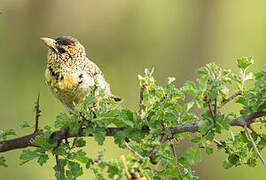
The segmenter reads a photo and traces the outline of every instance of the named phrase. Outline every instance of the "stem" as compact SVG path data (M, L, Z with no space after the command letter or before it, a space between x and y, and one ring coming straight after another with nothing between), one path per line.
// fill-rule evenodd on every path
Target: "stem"
M183 180L180 167L179 168L179 163L177 159L177 156L176 151L173 144L171 144L170 147L173 154L177 161L176 167L178 172L179 180Z
M257 155L262 162L262 163L266 169L266 164L263 158L258 150L256 145L252 137L247 128L247 125L245 125L244 128L247 135L251 142L254 149L257 154Z

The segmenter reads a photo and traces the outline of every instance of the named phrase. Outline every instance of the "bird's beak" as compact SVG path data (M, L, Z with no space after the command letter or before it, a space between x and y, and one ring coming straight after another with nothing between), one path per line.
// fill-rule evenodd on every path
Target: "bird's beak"
M56 52L57 52L57 49L55 45L56 41L54 39L43 37L44 38L40 38L45 44L45 45L51 49L52 50Z

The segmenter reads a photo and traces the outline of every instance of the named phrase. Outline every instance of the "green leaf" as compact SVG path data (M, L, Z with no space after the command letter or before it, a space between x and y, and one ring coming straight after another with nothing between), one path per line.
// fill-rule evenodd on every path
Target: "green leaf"
M87 107L92 104L96 102L97 100L97 98L92 94L94 93L90 93L86 98L84 102L83 103L84 106Z
M0 130L0 139L7 140L7 136L12 135L16 135L15 130L13 129L7 129L5 130Z
M71 176L75 177L78 177L82 175L83 173L82 168L79 163L71 161L68 161L68 168L70 169L71 173L69 172L70 173L66 175L69 177L73 177Z
M120 123L120 125L124 124L125 126L134 127L134 115L133 111L132 111L128 109L122 109L122 111L120 112L118 120L114 120L117 121L119 121L115 123Z
M34 126L26 121L24 121L19 124L19 128L24 128L28 127L32 128Z
M75 138L73 142L73 145L71 146L80 147L84 147L86 145L86 141L82 138Z
M184 105L184 111L188 112L193 106L195 102L193 101L191 101L187 103Z
M226 160L224 161L223 162L223 167L224 169L228 169L232 167L234 165L232 164L227 160Z
M202 67L200 68L195 72L198 74L204 74L208 75L209 72L206 67Z
M0 166L8 167L7 163L6 165L6 161L5 157L1 156L0 157Z
M125 141L125 139L128 134L126 130L123 131L121 131L117 133L114 135L115 143L120 145L118 146L121 146Z
M250 57L244 57L237 59L237 66L243 71L245 71L250 65L254 64L254 62L253 57L249 56Z
M196 138L191 139L191 142L195 143L199 143L200 142L202 138L197 136L198 137L194 137Z
M105 138L106 134L105 129L97 129L94 133L94 138L98 143L99 145L103 145Z
M210 125L209 121L203 120L199 122L199 130L202 135L205 135L211 128L211 123Z
M201 154L200 149L199 147L193 147L188 149L183 153L182 157L186 159L187 160L189 164L194 165L200 162L201 158Z
M69 124L69 123L71 120L66 113L60 113L60 114L56 116L55 125L54 123L55 128L59 128L62 129L66 128Z
M183 120L183 122L197 119L197 116L195 114L189 113L185 113L183 116L182 122Z
M29 150L28 148L27 150L23 150L22 153L19 158L20 160L20 165L22 165L38 157L39 156L37 152Z
M208 76L202 76L199 81L200 88L203 90L206 90L207 89L207 85L209 78Z
M164 116L164 121L167 122L173 122L177 120L177 119L176 115L172 112L167 112Z
M41 166L46 163L49 158L47 154L41 154L39 157L38 162Z
M208 154L209 155L213 153L213 148L211 148L207 146L205 148L206 154Z

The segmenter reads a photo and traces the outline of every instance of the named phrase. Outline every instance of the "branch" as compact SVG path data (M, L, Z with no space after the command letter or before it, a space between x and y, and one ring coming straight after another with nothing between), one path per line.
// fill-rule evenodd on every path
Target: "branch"
M244 126L245 131L248 136L248 138L249 138L256 153L259 158L262 162L265 168L266 168L266 164L263 158L257 148L256 144L253 139L247 128L247 125Z
M139 158L141 162L139 163L142 163L144 158L137 152L131 147L129 145L126 141L125 143L126 147L134 154Z
M183 180L181 173L181 169L180 169L178 160L177 160L177 156L176 151L173 144L170 145L170 146L172 153L176 159L177 161L177 162L176 167L178 172L179 180Z
M132 178L131 174L129 173L127 165L126 160L124 155L123 154L120 158L122 162L125 172L125 176L126 175L128 180L131 180Z
M4 152L9 151L14 149L23 148L30 146L36 147L36 145L32 144L30 141L36 137L36 136L44 134L41 132L34 132L34 133L24 136L4 141L0 141L0 152ZM253 113L247 116L243 117L239 117L231 120L230 125L233 126L239 126L243 127L254 122L254 119L266 116L266 110L261 111ZM184 123L185 124L170 127L166 127L166 130L170 130L172 134L176 134L186 132L197 132L199 127L198 124L201 120L194 120L196 121L192 121ZM76 131L72 131L66 134L65 130L58 130L53 132L53 138L57 140L62 140L66 138L79 137L85 137L84 128ZM106 131L106 136L113 136L117 133L126 129L126 127L115 127L111 128L107 128ZM143 128L143 132L149 133L149 129L147 128ZM167 141L167 137L162 139ZM88 136L93 136L92 134Z
M37 101L35 107L36 112L35 117L35 131L33 132L37 133L39 130L38 126L39 124L39 119L41 111L40 108L39 101L40 93L37 98Z
M262 139L260 140L266 141L266 139L260 134L252 128L250 124L248 124L247 127L254 133Z
M242 95L242 91L241 90L237 92L235 92L237 93L231 96L227 99L226 99L221 102L221 106L222 106L233 100L234 98L240 95Z

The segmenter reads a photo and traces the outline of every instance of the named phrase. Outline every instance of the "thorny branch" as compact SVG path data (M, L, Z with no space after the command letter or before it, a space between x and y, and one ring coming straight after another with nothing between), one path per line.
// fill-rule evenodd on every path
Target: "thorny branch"
M34 133L38 133L39 129L38 130L39 126L39 119L41 111L40 108L39 102L40 94L38 94L38 95L35 107L36 114L35 115L35 129Z
M36 136L44 134L42 132L38 132L36 133L28 134L28 135L4 141L0 141L0 152L4 152L20 148L25 148L29 146L31 146L35 147L37 146L31 143L31 139L34 139ZM201 120L197 120L193 121L190 121L185 123L181 125L173 126L166 127L166 130L169 130L172 134L176 134L186 132L197 132L199 127L198 125L200 121ZM233 126L239 126L243 127L254 122L254 119L266 116L266 110L261 111L253 113L249 115L248 116L231 119L230 125ZM53 138L57 140L62 140L66 138L81 137L85 137L84 128L76 131L71 131L68 133L66 133L66 130L58 130L53 132ZM105 129L106 133L106 136L113 136L117 133L126 129L126 127L111 127ZM168 138L166 135L161 138L161 143L165 142ZM143 128L143 132L149 133L149 129L147 128ZM93 136L92 134L88 136ZM149 154L153 154L152 152Z

